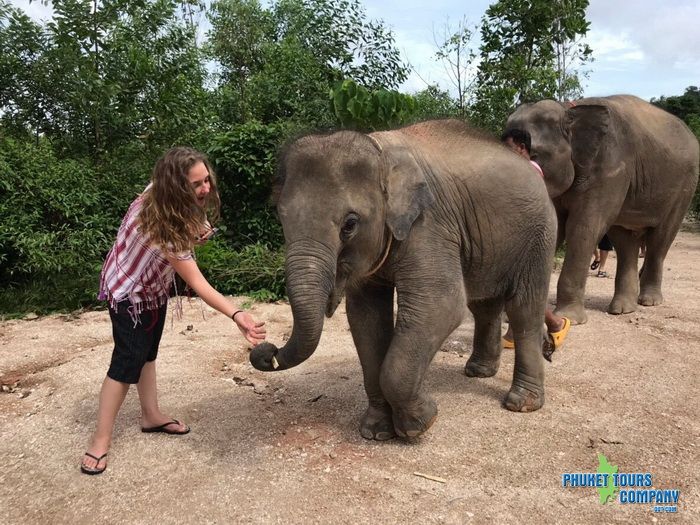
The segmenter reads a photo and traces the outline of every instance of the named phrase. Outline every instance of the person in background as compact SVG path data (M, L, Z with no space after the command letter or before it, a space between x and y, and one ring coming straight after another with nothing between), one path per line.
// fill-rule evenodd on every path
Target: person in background
M594 259L590 267L592 271L598 269L596 276L599 277L604 278L608 277L605 267L608 258L609 252L614 249L613 244L606 233L601 239L597 246L596 250L594 252Z
M105 472L116 417L131 385L136 384L141 407L141 430L146 433L187 434L191 428L178 420L165 415L158 406L156 375L156 359L165 320L168 301L176 273L210 306L232 320L243 335L252 345L262 342L266 336L264 325L222 295L209 284L200 271L193 254L194 245L204 243L213 232L210 221L218 217L219 201L214 174L206 158L202 153L187 147L176 147L167 152L156 162L150 184L131 204L120 226L115 242L104 263L101 274L99 299L107 300L113 333L114 347L110 365L100 391L96 429L81 462L81 472L93 475Z
M527 130L515 129L510 129L501 135L501 141L513 151L524 158L527 159L540 176L544 179L544 174L541 168L535 161L531 159L531 138ZM545 320L550 341L552 347L550 353L557 349L563 344L571 325L570 319L555 315L549 308L545 308ZM504 348L514 348L514 342L510 326L503 338L503 344Z

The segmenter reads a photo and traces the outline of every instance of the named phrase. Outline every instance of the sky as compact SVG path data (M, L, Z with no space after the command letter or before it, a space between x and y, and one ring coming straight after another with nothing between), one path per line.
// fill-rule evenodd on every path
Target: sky
M653 97L681 95L688 86L700 86L700 0L591 0L586 14L591 26L585 40L593 50L594 61L586 67L591 70L588 79L583 79L585 96L602 96L616 94L633 94L648 100ZM370 19L381 19L394 33L396 44L403 57L415 70L400 89L405 92L414 92L426 88L426 83L437 84L443 89L451 90L452 85L443 66L435 57L436 45L434 40L442 35L447 24L454 28L460 20L465 18L470 25L478 23L487 8L494 0L361 0ZM21 7L35 18L48 18L50 11L37 0L11 0L11 3ZM478 48L478 35L474 42Z
M591 0L586 13L590 26L586 41L593 50L594 61L586 68L591 70L589 77L584 83L584 96L602 96L616 94L633 94L648 100L652 97L682 95L686 87L700 85L700 0ZM365 0L369 18L381 19L394 31L397 46L416 70L403 87L409 91L424 89L426 81L448 88L450 84L443 67L435 58L435 35L442 36L447 21L453 28L465 16L469 24L478 24L492 0Z

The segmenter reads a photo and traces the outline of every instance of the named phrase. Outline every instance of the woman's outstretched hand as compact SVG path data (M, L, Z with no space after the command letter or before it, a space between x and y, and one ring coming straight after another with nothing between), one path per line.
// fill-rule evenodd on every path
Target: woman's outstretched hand
M256 345L264 341L266 336L266 331L264 327L265 323L263 322L257 322L251 315L244 311L241 311L234 316L234 320L240 330L244 336L251 344Z

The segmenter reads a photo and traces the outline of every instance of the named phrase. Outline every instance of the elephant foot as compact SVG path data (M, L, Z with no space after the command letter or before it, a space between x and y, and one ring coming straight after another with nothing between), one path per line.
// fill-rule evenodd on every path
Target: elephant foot
M621 297L615 296L611 302L607 310L609 314L616 315L631 313L637 310L637 305L635 301L625 297Z
M655 306L659 305L663 303L663 297L660 291L654 290L650 290L648 291L642 291L638 298L638 304L645 306Z
M467 377L491 377L495 375L499 368L499 361L491 362L480 362L472 357L466 363L464 372Z
M360 432L363 438L384 441L394 438L396 435L392 418L392 413L390 407L384 410L369 406L363 415L360 422Z
M419 401L418 408L402 409L394 409L393 414L393 424L397 435L404 438L415 438L427 431L433 424L437 416L437 406L434 400L426 397Z
M541 408L544 403L544 393L541 391L538 392L527 389L521 386L513 385L511 388L504 401L504 407L509 410L515 412L532 412Z
M565 317L570 320L572 325L586 324L588 318L583 305L572 304L570 305L564 305L555 309L554 314L560 317Z

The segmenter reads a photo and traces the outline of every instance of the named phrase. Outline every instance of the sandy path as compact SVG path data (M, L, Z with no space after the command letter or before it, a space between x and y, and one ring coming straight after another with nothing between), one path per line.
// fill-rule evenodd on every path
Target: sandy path
M161 404L167 412L188 422L194 430L184 438L140 433L136 392L130 393L119 417L107 472L94 478L80 474L77 466L94 423L97 395L111 352L110 324L106 311L0 322L0 378L9 392L0 393L0 507L5 524L52 523L397 523L646 523L671 520L675 523L700 523L700 419L698 375L700 368L700 233L681 232L666 261L665 304L616 318L604 312L613 292L613 279L589 278L587 294L588 324L574 327L564 348L547 367L545 407L534 414L512 414L499 405L509 386L513 368L513 352L504 352L501 369L493 379L469 379L462 372L471 344L471 319L455 332L432 363L427 382L438 403L440 414L434 426L417 443L365 441L356 431L365 404L360 368L351 340L342 303L334 318L327 322L319 349L305 364L283 373L265 374L251 369L243 339L229 320L208 310L205 322L198 303L185 307L185 318L167 323L158 363ZM566 472L596 472L600 452L623 473L651 472L655 488L681 490L676 515L654 513L651 504L599 504L595 488L561 488L561 475ZM267 321L271 341L279 345L292 329L289 305L255 304L255 315ZM415 471L445 479L444 484L418 476ZM608 268L614 276L613 257Z

